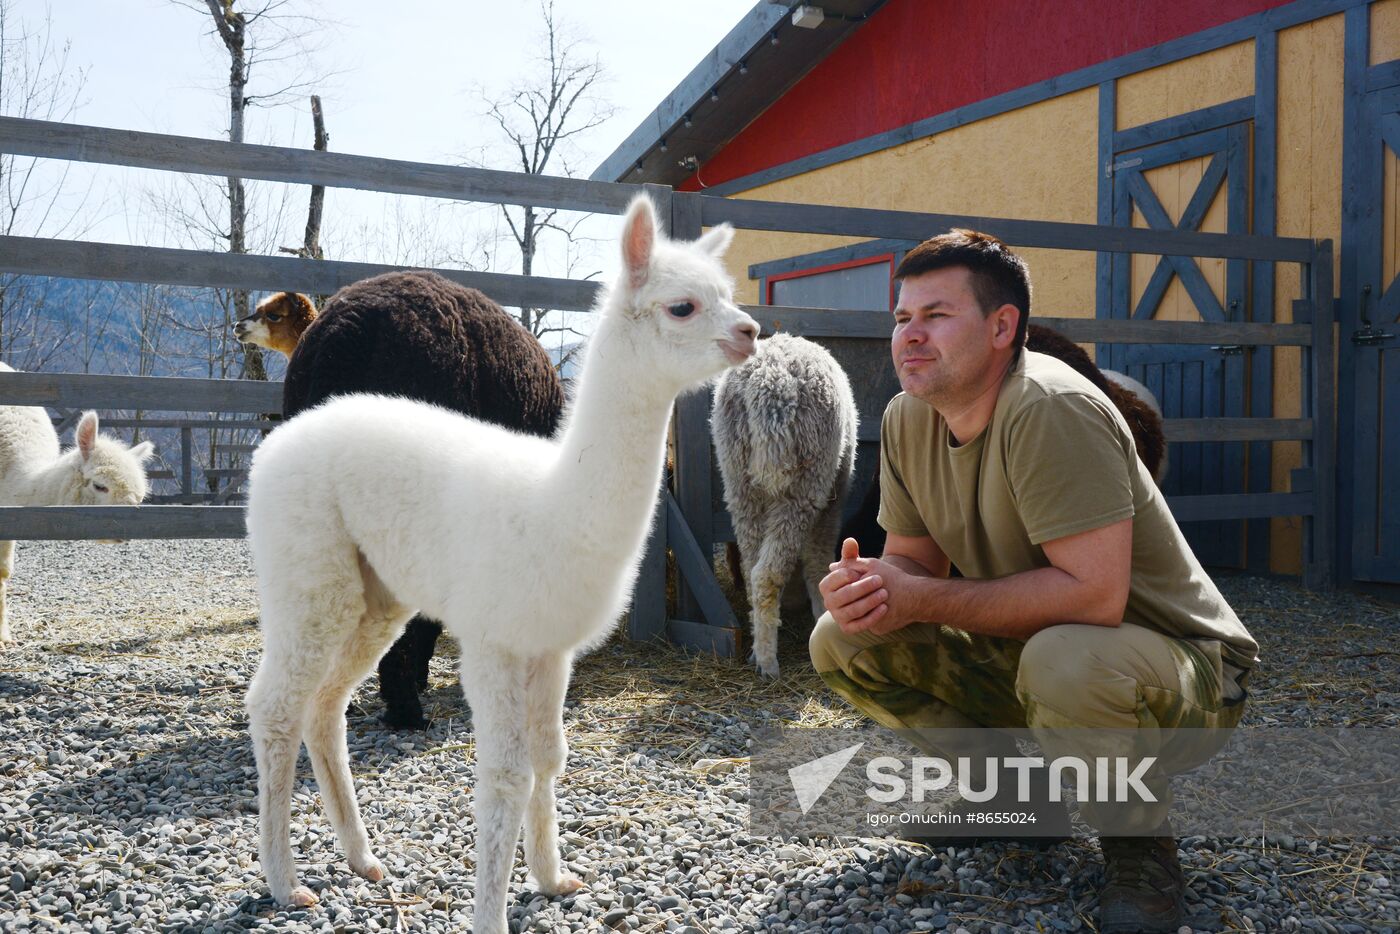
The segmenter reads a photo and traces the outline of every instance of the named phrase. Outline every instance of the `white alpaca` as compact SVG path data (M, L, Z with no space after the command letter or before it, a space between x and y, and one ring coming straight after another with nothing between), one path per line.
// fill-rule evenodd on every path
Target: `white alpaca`
M130 448L98 433L99 421L96 412L84 412L76 429L74 448L61 455L59 438L46 411L42 407L0 406L0 506L101 505L135 505L145 498L148 485L143 463L154 452L149 441ZM6 587L13 570L14 541L0 541L0 643L13 641L6 609ZM0 362L0 372L15 372L11 367Z
M671 242L658 233L651 203L641 196L630 205L622 228L623 275L600 299L598 326L588 345L576 399L556 440L526 436L420 403L368 395L340 396L278 428L259 448L252 469L247 521L261 600L264 655L247 697L259 778L260 860L274 897L282 904L313 905L317 898L298 882L288 831L297 750L304 738L327 812L353 870L372 881L384 878L358 811L347 758L344 713L348 697L417 610L441 620L461 644L461 674L476 733L476 934L504 932L508 881L523 816L526 860L542 891L553 896L582 887L560 867L553 783L567 756L561 712L573 656L605 639L628 601L656 501L671 407L676 395L750 356L758 326L732 302L732 283L718 260L733 234L724 224L693 243ZM538 560L542 544L552 555L546 567Z
M751 361L723 375L716 387L711 422L717 459L748 585L754 641L753 658L763 676L778 676L777 644L782 590L795 569L801 565L815 619L826 611L818 586L835 557L839 526L855 464L858 412L848 377L830 352L814 342L780 333L760 343Z

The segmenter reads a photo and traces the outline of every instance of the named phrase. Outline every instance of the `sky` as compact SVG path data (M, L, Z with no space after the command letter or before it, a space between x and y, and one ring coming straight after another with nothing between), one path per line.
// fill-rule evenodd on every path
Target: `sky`
M315 50L253 75L252 93L271 89L263 77L300 70L320 77L310 90L321 94L332 151L459 165L468 160L508 169L485 114L487 98L539 70L542 20L535 0L286 0L280 11L306 15L322 24L311 29ZM227 53L213 33L210 13L173 0L8 0L12 18L33 28L48 18L53 39L70 42L69 66L86 69L86 83L71 122L207 138L227 138ZM575 174L586 177L759 0L556 0L556 17L600 60L607 75L599 94L616 114L580 141L570 160ZM163 239L149 224L153 190L178 191L179 182L166 173L73 168L63 185L73 189L91 178L95 193L85 204L95 215L84 238L127 243L149 243ZM331 190L327 194L327 234L343 237L348 253L351 226L398 217L401 234L436 225L440 204ZM310 146L310 111L300 93L295 107L248 110L247 141L287 146ZM601 244L572 251L546 246L544 274L581 276L609 273L612 256ZM305 187L282 194L295 217L286 235L299 244ZM398 256L356 256L369 261L424 263L406 246ZM474 223L494 229L501 226L495 209L480 209ZM358 249L397 252L381 233L378 248L360 241ZM611 230L602 220L585 227L603 241ZM506 272L504 255L492 267Z

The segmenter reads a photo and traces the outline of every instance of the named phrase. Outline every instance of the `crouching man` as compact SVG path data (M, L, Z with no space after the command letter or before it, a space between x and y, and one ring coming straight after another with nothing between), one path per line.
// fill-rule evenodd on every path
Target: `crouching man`
M1015 743L995 728L1030 728L1049 757L1077 753L1072 736L1131 736L1136 754L1156 756L1160 765L1146 782L1158 802L1125 808L1095 801L1081 805L1086 820L1100 831L1106 867L1101 932L1176 931L1184 916L1184 883L1170 826L1167 776L1199 764L1217 751L1243 713L1246 681L1257 660L1257 645L1191 552L1148 472L1136 456L1132 434L1114 406L1086 380L1054 358L1023 350L1030 309L1030 283L1025 263L993 236L953 230L909 252L894 275L900 286L891 352L902 388L883 414L879 524L889 533L883 557L860 557L852 539L820 587L827 611L810 637L811 658L827 684L873 720L893 729L976 728L980 749L927 749L948 759L1017 756ZM949 579L951 562L963 578Z

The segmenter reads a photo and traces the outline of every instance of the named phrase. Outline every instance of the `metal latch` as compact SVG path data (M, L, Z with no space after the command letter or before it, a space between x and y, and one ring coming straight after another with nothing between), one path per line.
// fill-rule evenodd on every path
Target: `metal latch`
M1367 307L1372 291L1372 285L1368 283L1362 289L1359 305L1358 316L1363 326L1360 330L1353 332L1351 339L1353 344L1364 346L1376 345L1395 338L1395 334L1375 329L1367 314Z
M1364 328L1354 332L1351 336L1351 342L1358 345L1367 346L1379 344L1396 338L1398 335L1389 332L1376 330L1368 321Z

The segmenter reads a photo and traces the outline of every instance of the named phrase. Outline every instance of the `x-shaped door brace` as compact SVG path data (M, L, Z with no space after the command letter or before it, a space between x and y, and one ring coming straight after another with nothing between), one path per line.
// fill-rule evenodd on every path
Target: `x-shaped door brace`
M1124 171L1129 196L1142 213L1150 229L1167 230L1197 231L1226 177L1227 165L1224 153L1215 153L1209 165L1179 221L1174 224L1140 170ZM1187 256L1163 256L1156 267L1133 313L1134 319L1151 319L1164 297L1174 272L1179 278L1205 321L1225 321L1224 310L1194 259Z

